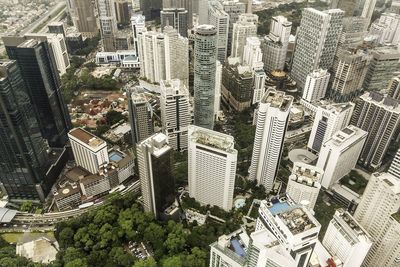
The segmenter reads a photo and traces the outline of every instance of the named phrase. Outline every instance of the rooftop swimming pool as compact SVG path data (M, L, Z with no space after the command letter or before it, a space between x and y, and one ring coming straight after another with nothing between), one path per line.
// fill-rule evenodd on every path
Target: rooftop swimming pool
M118 162L123 159L123 155L120 153L116 151L112 151L109 155L109 158L111 161Z

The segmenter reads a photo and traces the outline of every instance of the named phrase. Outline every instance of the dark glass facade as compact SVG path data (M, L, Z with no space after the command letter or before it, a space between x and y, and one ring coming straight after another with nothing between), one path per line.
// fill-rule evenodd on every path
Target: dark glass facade
M29 40L15 38L12 42L5 43L7 53L10 59L16 60L21 70L22 77L25 82L29 97L33 105L33 109L36 115L42 135L48 142L50 147L63 147L68 140L67 133L71 127L71 123L67 108L61 93L60 84L60 78L56 68L55 61L51 54L47 42L40 42L36 40L28 39Z
M44 200L45 195L49 192L49 187L45 185L45 174L49 166L49 162L47 152L48 147L45 140L42 136L32 103L18 65L15 61L8 61L4 62L0 62L0 173L1 189L7 193L11 199L37 199Z

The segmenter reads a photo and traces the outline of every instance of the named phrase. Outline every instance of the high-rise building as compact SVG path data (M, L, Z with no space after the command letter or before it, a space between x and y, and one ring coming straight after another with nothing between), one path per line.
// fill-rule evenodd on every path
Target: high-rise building
M339 44L339 46L346 47L355 48L363 44L364 39L367 35L366 27L367 23L367 19L360 17L345 17L343 20L343 27L342 31L340 35Z
M369 65L364 81L363 86L363 90L370 91L379 91L383 89L387 88L389 82L392 77L398 75L400 72L400 47L392 46L384 46L375 48L372 52L372 59Z
M342 209L338 209L330 222L322 242L325 247L333 257L338 257L343 264L343 267L360 267L372 245L372 241L370 235L363 228L350 214L350 213Z
M350 125L345 128L337 132L329 139L325 142L321 148L317 164L318 167L324 170L324 174L321 183L324 188L330 188L333 184L338 182L340 179L346 175L355 167L360 154L364 146L368 133L352 125Z
M108 164L109 160L107 147L107 143L103 140L81 128L73 128L68 134L75 160L78 166L82 167L93 174L96 174L99 170L101 165Z
M372 247L363 263L363 266L371 267L376 266L389 266L394 267L398 265L399 259L399 239L393 239L394 235L393 229L398 229L398 223L394 224L395 222L392 215L398 213L400 206L400 180L388 173L373 173L370 178L367 186L364 192L362 199L355 212L354 217L359 224L369 233L372 239L373 243Z
M327 70L319 69L318 70L314 70L314 71L307 75L305 86L303 90L303 94L302 98L308 102L312 102L320 100L324 98L325 97L329 81L331 75L330 74Z
M189 126L188 149L188 171L189 195L202 204L206 205L217 206L227 211L231 210L233 203L233 197L235 181L238 151L234 148L234 137L207 129L191 125Z
M235 23L239 20L239 16L242 14L246 13L246 4L239 1L229 0L227 1L222 1L223 9L229 16L229 26L228 33L227 52L227 56L230 56L231 54L232 41L233 25Z
M363 82L371 59L370 55L362 50L343 49L339 48L335 56L332 71L332 77L331 98L337 101L343 102L344 101L351 101L361 93L362 87Z
M3 194L8 195L10 199L37 199L44 200L51 187L46 185L45 176L50 164L48 158L47 152L48 146L45 139L42 136L34 107L30 100L30 96L25 84L20 70L15 61L5 61L0 63L0 167L0 187Z
M197 1L189 0L163 0L162 6L164 9L168 8L179 9L183 8L183 9L187 10L187 28L192 28L193 24L193 13L197 13L198 16L198 11L194 12L197 5L198 0ZM207 24L207 21L203 22Z
M183 37L187 37L188 27L188 12L186 9L182 8L165 8L160 12L161 20L161 26L162 32L166 26L171 26L176 29L179 34Z
M129 120L131 125L132 133L132 141L134 145L146 139L154 133L153 116L153 111L151 106L146 97L143 93L139 93L135 90L131 91L128 91Z
M331 138L333 134L349 125L349 124L354 107L354 104L350 103L341 103L339 104L329 104L319 105L316 112L313 125L307 147L315 152L319 152L322 146L327 140Z
M215 81L215 90L214 109L214 113L215 117L217 117L220 110L221 98L222 79L222 64L217 60L216 66Z
M197 0L197 5L194 5L197 10L198 18L198 25L208 24L209 22L208 18L209 18L208 8L208 4L209 0Z
M263 65L262 58L263 57L262 52L260 47L261 45L260 39L257 37L250 37L246 38L246 44L244 48L242 61L242 65L249 66L252 70L259 69L263 69Z
M361 16L362 17L367 19L367 23L366 27L368 27L371 21L372 16L375 9L375 7L377 0L365 0L364 3L362 11Z
M389 83L388 90L388 96L389 96L397 100L400 100L400 76L396 76L398 77L393 77Z
M168 137L169 144L173 149L181 151L187 149L188 143L188 126L192 123L191 108L189 97L189 92L186 86L179 80L167 80L165 81L161 81L161 96L160 100L162 125L163 131Z
M126 0L114 0L114 6L116 19L118 23L129 23L130 19L129 8L130 1Z
M248 14L246 13L239 15L237 22L233 24L232 29L231 52L230 57L236 57L241 58L243 57L244 47L246 43L247 37L257 36L257 28L258 16L254 14Z
M391 4L390 11L391 12L398 14L400 14L400 0L392 0Z
M117 32L117 25L115 8L114 4L114 0L97 0L97 7L100 27L100 31L103 44L104 51L108 52L112 52L116 51L115 43L115 39Z
M288 21L286 17L280 16L276 16L271 19L270 33L264 37L263 48L263 57L264 67L266 71L271 72L274 70L284 70L290 34L291 32L292 23Z
M283 148L283 143L288 124L290 108L291 108L293 100L292 96L287 95L283 92L270 89L265 94L259 104L257 113L256 130L250 169L249 170L249 180L257 180L257 184L265 186L266 192L271 192L277 174L280 160Z
M400 179L400 148L396 153L396 154L389 168L388 173L394 176L399 179Z
M377 22L372 23L370 30L370 34L376 34L378 38L378 43L384 45L392 44L393 45L398 45L400 42L400 14L388 13L383 13Z
M140 0L140 9L143 13L144 17L145 15L146 20L153 20L158 17L160 16L160 12L162 8L162 0Z
M98 34L99 30L97 24L95 12L95 5L94 1L80 0L72 0L67 2L67 6L72 19L74 25L77 29L82 35L83 37L92 38Z
M340 35L342 30L344 11L336 9L321 11L311 8L303 9L301 22L296 37L296 48L294 53L291 71L291 76L297 83L297 85L303 88L305 84L307 75L317 68L326 69L330 69L333 63L334 58Z
M217 52L217 59L223 64L227 56L228 35L229 29L229 15L224 11L222 3L216 0L210 0L208 10L208 23L216 28L217 32L217 40L216 44Z
M286 192L295 202L303 205L312 210L316 203L321 186L321 182L324 172L321 168L310 165L300 162L294 162L292 172L288 179L288 183L287 185Z
M252 104L255 104L260 102L265 92L265 88L266 74L263 69L255 69L253 75L253 95Z
M231 57L226 60L225 65L223 68L222 77L222 97L223 101L230 107L236 111L240 112L250 107L252 103L252 99L253 77L251 68L248 66L244 66L239 64L240 60L237 58L231 58Z
M332 0L330 6L331 9L340 9L344 11L345 11L345 16L347 17L351 17L355 15L356 15L360 0Z
M262 200L259 209L259 216L256 225L256 231L266 229L271 232L282 246L289 252L291 257L296 263L296 267L304 267L308 266L311 255L318 240L318 236L321 226L319 222L315 218L308 209L301 205L295 204L289 195L281 195L272 198L270 201Z
M164 33L159 33L152 31L144 31L138 35L138 43L140 63L140 70L141 76L153 83L160 83L161 80L180 79L188 87L189 71L188 58L189 54L188 49L188 39L181 36L178 33L171 25L164 28Z
M368 132L368 136L364 148L361 153L359 160L359 163L368 168L375 169L380 166L388 148L393 138L395 138L400 124L400 106L398 101L390 97L385 97L379 93L375 92L367 92L355 101L356 105L351 120L351 124L356 126Z
M164 212L175 200L175 183L172 168L172 149L168 143L168 137L161 133L157 133L140 142L137 146L138 167L141 187L141 191L143 196L144 211L153 213L157 219L162 219Z
M217 53L217 32L215 27L211 25L201 25L196 28L195 35L194 60L194 124L198 126L210 129L213 129L214 125L215 103L215 97Z
M48 43L44 41L40 41L32 39L16 38L3 38L7 53L10 59L16 60L21 70L22 77L26 82L28 93L33 105L39 124L42 135L48 142L51 147L63 147L68 140L67 133L71 127L71 123L67 107L61 92L60 79L57 69L54 57L53 57Z
M138 45L139 39L139 34L141 34L146 29L145 26L145 18L143 15L139 14L133 14L131 18L131 23L133 35L133 43L134 49L136 53L136 56L139 56L139 43Z
M54 21L47 24L48 30L49 33L58 34L62 34L64 38L66 37L66 33L65 29L64 22L60 21Z

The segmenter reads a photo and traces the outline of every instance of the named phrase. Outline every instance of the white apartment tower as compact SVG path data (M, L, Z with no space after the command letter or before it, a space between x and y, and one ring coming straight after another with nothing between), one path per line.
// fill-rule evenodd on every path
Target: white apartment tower
M207 205L215 205L227 211L231 210L233 203L233 196L236 172L237 158L237 151L234 147L234 137L207 129L191 125L189 126L188 149L188 172L189 192L190 196L194 198L202 204Z
M263 69L262 54L261 48L260 47L261 43L258 37L248 37L246 40L246 44L244 48L244 51L242 61L242 65L249 66L253 71L257 69Z
M368 168L375 169L381 166L384 157L391 143L391 140L395 138L400 124L400 106L398 101L390 97L388 97L376 92L367 92L356 100L356 105L351 120L351 124L356 126L368 132L367 140L360 156L359 163Z
M223 64L227 55L228 36L229 28L229 15L224 11L222 3L216 0L209 0L208 16L209 24L214 26L217 30L217 59Z
M285 65L286 58L290 35L291 31L292 23L288 21L286 17L280 16L276 16L271 19L270 33L264 37L263 48L263 57L264 67L267 72L271 72L274 70L283 70Z
M180 36L176 30L171 25L164 28L164 33L159 33L151 31L144 31L138 35L139 44L140 72L141 76L153 83L159 83L163 80L180 79L188 87L189 66L188 59L189 54L188 45L188 39Z
M360 267L364 260L372 245L372 241L370 235L363 228L350 214L350 213L342 209L338 209L330 222L323 239L322 243L332 256L339 258L343 265L343 267Z
M293 101L293 97L287 95L283 92L274 90L273 89L267 91L260 102L257 113L256 132L254 142L251 164L249 171L249 180L257 180L258 185L263 185L268 193L272 190L274 181L277 173L282 152L284 137L287 129L290 109Z
M255 69L253 75L253 87L254 85L253 94L253 98L252 103L253 105L258 103L261 101L262 97L265 93L265 89L266 73L261 69Z
M398 213L400 206L400 180L392 175L387 173L373 173L370 178L366 189L354 215L357 222L369 233L372 238L373 244L362 266L372 267L377 266L389 266L394 267L399 265L399 255L398 253L400 245L399 239L393 239L394 235L394 229L398 229L398 225L393 224L394 220L391 219L392 215ZM397 249L397 254L395 253Z
M399 149L396 154L389 168L388 173L394 176L399 179L400 179L400 149Z
M225 0L221 2L223 6L224 11L229 15L229 26L228 35L227 52L227 56L231 55L232 40L233 24L235 23L239 20L239 16L242 14L246 13L246 4L240 1L236 0Z
M144 16L140 14L133 14L131 18L131 24L133 36L133 41L134 49L136 53L136 56L139 56L139 43L138 45L139 39L139 34L146 30L145 25L145 16Z
M93 174L97 173L101 165L108 164L109 160L107 147L107 143L103 140L88 132L81 128L73 128L68 134L69 139L71 144L72 151L74 155L75 161L77 165L82 167Z
M327 70L317 69L319 70L314 70L314 71L307 75L305 86L303 90L303 94L302 98L308 102L312 102L317 101L324 98L325 97L329 81L331 75L330 74Z
M322 146L333 134L349 125L350 120L353 112L354 106L352 102L347 103L319 105L316 112L312 129L309 139L307 147L315 152L319 152Z
M393 77L389 83L388 88L388 96L389 96L395 99L400 100L400 76L396 76L398 77Z
M347 174L355 167L367 137L368 133L352 125L350 125L345 128L335 133L328 141L324 143L320 151L317 166L318 167L324 170L324 175L321 183L324 188L329 188Z
M318 240L318 236L321 226L312 214L310 210L301 205L296 204L288 195L283 194L279 196L274 197L268 201L262 199L259 210L259 216L256 225L256 231L266 229L272 233L280 244L289 252L291 257L295 262L297 267L307 267L314 248Z
M249 14L241 14L237 22L233 24L232 35L231 57L235 57L242 58L243 56L243 52L247 37L257 36L257 28L258 16L254 14Z
M321 188L321 181L324 173L322 169L314 166L299 162L295 162L293 166L292 173L289 177L286 192L295 202L303 205L312 210L313 210L317 200L319 192Z
M103 46L105 52L112 52L116 51L115 43L115 39L117 31L117 25L115 7L113 0L97 0L97 7L100 26L101 38L102 38Z
M388 13L383 13L378 21L375 22L371 25L369 33L378 37L378 43L384 45L390 44L395 45L400 44L400 14Z
M368 19L367 20L366 28L368 28L369 24L370 24L373 13L374 12L377 1L378 0L365 0L362 12L361 17Z
M191 109L189 99L189 92L186 86L176 79L177 80L169 80L161 81L161 96L160 100L161 112L161 116L163 132L167 135L170 146L179 151L186 150L188 145L188 127L191 123L192 119L191 114Z
M214 113L215 117L217 117L220 110L221 99L221 95L222 77L222 65L217 59L216 66L216 70L215 75L216 73L215 80L215 90L214 109Z
M344 10L336 9L321 11L311 8L303 9L301 22L296 35L296 45L291 70L291 76L301 88L304 88L307 75L316 69L330 69L333 63L334 58L339 39L342 29L342 22L344 15Z

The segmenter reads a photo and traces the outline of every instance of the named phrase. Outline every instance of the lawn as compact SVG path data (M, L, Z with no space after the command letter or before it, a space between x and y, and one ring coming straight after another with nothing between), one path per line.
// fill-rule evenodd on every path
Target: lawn
M357 171L352 170L349 174L345 176L340 180L340 184L345 186L349 188L351 190L355 192L360 195L362 195L368 183L368 182L363 176L356 172Z
M4 233L0 235L9 243L16 243L24 237L25 238L30 239L34 239L38 237L44 236L49 238L54 239L54 233L52 232L41 233L39 232L16 232L12 233Z

